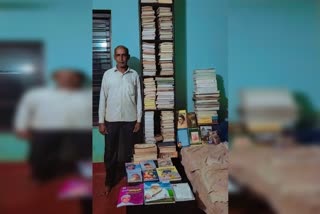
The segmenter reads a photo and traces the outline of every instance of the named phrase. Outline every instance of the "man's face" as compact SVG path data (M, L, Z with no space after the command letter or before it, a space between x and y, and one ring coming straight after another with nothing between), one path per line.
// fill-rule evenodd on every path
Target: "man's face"
M59 88L75 89L76 88L80 87L81 83L81 79L80 79L79 75L76 74L70 71L66 70L62 70L60 71L59 71L55 74L54 79Z
M178 120L180 124L183 124L184 121L183 118L179 117Z
M130 57L126 51L125 49L120 47L115 50L114 58L117 63L118 66L123 68L126 67L127 67L127 63Z

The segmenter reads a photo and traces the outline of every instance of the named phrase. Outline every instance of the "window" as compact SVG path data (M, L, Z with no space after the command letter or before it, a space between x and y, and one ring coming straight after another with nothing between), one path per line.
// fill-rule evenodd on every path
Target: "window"
M93 76L92 80L93 98L93 125L96 126L98 125L98 111L100 90L102 78L105 71L112 67L111 50L111 36L110 38L111 30L111 10L93 10L93 35L92 42L93 70L92 72Z

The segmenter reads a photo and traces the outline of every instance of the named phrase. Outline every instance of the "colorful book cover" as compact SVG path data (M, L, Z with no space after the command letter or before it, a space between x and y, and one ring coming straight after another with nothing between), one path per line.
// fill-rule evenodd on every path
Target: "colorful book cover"
M130 162L131 163L125 163L126 170L127 172L131 170L140 170L141 172L141 168L140 164L138 164Z
M175 166L169 166L165 167L160 167L156 169L158 174L159 180L162 181L180 181L181 179L181 177Z
M190 128L189 130L189 134L190 144L192 145L201 144L201 140L199 130L199 128Z
M142 182L142 174L141 169L136 169L134 170L128 170L127 173L127 179L128 183L133 183Z
M153 169L157 168L156 167L155 162L152 160L147 160L145 161L140 161L140 164L142 171Z
M186 147L190 146L189 138L188 134L188 130L187 128L185 129L178 129L177 132L177 136L178 140L177 138L178 142L180 142L182 146L182 147Z
M156 169L152 169L148 170L142 171L143 176L143 180L146 181L157 181L159 180Z
M157 159L158 167L173 166L173 164L171 158L159 158Z
M154 204L169 203L175 203L173 190L170 183L171 182L145 182L144 185L144 200L146 205Z
M126 186L121 188L119 194L118 198L117 207L128 206L141 205L143 204L144 190L143 191L144 185L142 184L138 184L140 185L132 186Z
M191 112L187 113L187 120L188 128L197 128L198 126L196 114L195 112Z
M186 110L180 110L178 111L177 112L177 119L178 117L177 125L177 129L187 128L188 127L187 122L187 114Z
M212 133L212 126L200 126L201 142L205 144L208 144L209 142L209 134Z

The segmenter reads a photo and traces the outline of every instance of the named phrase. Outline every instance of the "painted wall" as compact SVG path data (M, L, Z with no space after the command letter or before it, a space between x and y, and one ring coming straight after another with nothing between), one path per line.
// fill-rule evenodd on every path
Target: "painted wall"
M0 40L42 40L45 46L45 66L46 76L49 80L51 70L61 67L74 67L79 68L87 72L88 76L91 76L92 58L92 30L91 13L92 3L89 1L82 1L72 0L68 1L56 0L28 0L24 1L17 1L24 4L4 4L0 9L0 29ZM15 161L25 160L28 150L28 145L24 142L15 138L14 134L8 133L0 133L0 160Z
M319 84L320 74L319 70L320 64L320 36L319 1L313 0L306 1L300 0L270 0L266 1L260 0L229 0L228 31L228 38L229 44L228 49L229 89L230 107L229 111L231 120L237 120L236 109L239 102L238 92L243 88L254 87L267 87L286 88L291 90L300 91L309 97L315 106L319 109L320 105L320 98L317 89Z

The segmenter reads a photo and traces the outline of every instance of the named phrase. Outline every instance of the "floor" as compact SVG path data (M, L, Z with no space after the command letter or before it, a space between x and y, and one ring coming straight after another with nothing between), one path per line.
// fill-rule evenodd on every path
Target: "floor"
M1 192L0 197L0 206L1 214L22 214L20 213L29 214L44 214L42 213L51 214L63 213L74 214L81 214L81 210L80 201L76 199L68 200L59 200L57 197L58 190L59 188L65 180L65 178L61 178L41 185L35 183L29 176L29 168L27 164L19 162L20 163L0 163L0 188Z

